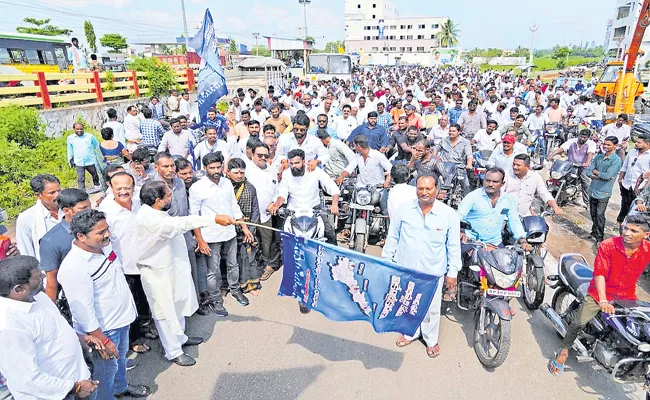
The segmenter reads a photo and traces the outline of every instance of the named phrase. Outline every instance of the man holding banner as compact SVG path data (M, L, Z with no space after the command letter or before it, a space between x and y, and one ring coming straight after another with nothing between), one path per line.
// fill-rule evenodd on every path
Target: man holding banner
M447 275L446 282L448 290L455 290L457 273L462 268L460 241L460 218L452 208L437 200L437 178L430 175L420 175L417 180L417 201L403 205L391 221L387 239L381 256L413 270L435 276ZM413 336L401 335L395 344L399 347L407 346L422 335L426 344L427 355L431 358L437 357L440 353L438 341L442 292L442 284L438 284L436 291L428 311L419 328Z

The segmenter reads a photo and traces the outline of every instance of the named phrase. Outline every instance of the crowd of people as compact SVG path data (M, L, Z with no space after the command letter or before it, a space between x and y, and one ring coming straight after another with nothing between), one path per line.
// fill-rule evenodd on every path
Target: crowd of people
M634 148L626 154L630 133L626 114L603 128L604 104L578 94L585 89L558 86L534 79L465 67L438 68L388 67L356 73L351 80L305 81L277 92L270 86L263 97L254 89L236 91L224 116L212 108L198 127L189 94L172 92L164 102L153 96L146 107L130 106L121 123L116 109L109 109L99 142L78 123L68 139L67 161L77 170L78 188L62 188L57 176L39 174L30 181L37 202L16 219L16 254L0 262L0 393L17 398L111 398L148 396L149 387L127 383L128 354L150 352L150 340L160 340L167 360L184 367L196 364L183 348L202 344L203 338L186 335L185 320L195 314L227 317L224 296L227 292L240 305L246 307L283 263L279 234L284 222L277 212L283 207L293 211L323 208L322 191L333 197L328 213L339 214L340 185L353 174L360 185L383 185L380 209L391 221L382 256L410 268L446 278L447 297L453 295L461 259L460 219L470 222L481 240L496 247L503 245L501 233L505 220L514 239L527 246L520 218L536 212L535 199L563 214L540 174L532 169L528 149L531 133L554 123L562 123L570 113L595 120L594 130L586 129L547 155L549 159L564 154L579 167L583 205L592 214L592 236L599 245L593 297L597 309L609 310L613 298L634 296L608 273L611 252L623 252L636 260L650 261L650 249L644 240L650 230L643 216L650 193L640 182L650 178L650 135L636 136ZM438 336L442 283L416 336L400 336L396 345L406 346L422 334L430 357L440 354ZM456 163L464 196L457 211L443 203L441 185L447 174L442 162ZM614 238L605 240L605 212L618 180L622 201ZM473 189L474 150L492 150L482 188ZM339 231L325 217L325 238L333 244L350 233ZM635 283L642 270L622 267L620 272ZM558 373L566 359L559 358L551 369ZM89 193L101 192L101 197L91 203ZM92 177L92 187L86 188L86 171ZM307 305L300 303L300 312L309 312ZM626 219L631 207L636 215Z

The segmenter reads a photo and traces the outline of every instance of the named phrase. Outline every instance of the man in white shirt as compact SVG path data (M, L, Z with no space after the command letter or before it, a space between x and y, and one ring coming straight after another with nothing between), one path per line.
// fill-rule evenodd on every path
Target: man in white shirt
M478 150L482 151L486 150L489 151L493 151L497 145L501 143L501 139L500 135L496 131L498 125L496 121L490 120L487 123L486 129L482 129L477 132L472 139L472 143L477 146Z
M194 116L192 112L192 108L190 102L190 97L188 92L183 92L179 103L180 113L182 115L189 119L188 120L192 120Z
M269 112L263 108L263 100L260 98L255 101L254 105L253 110L250 111L251 120L257 120L262 127L266 122L266 121L270 116Z
M617 218L617 226L620 226L625 219L636 196L635 190L638 178L650 171L650 136L644 134L640 134L635 143L635 148L630 151L624 160L618 179L621 195L621 204L620 211Z
M277 174L268 163L270 152L268 145L260 142L256 144L253 150L253 162L249 164L246 173L246 177L256 190L261 224L268 227L273 227L273 223L272 216L268 209L274 203L277 190ZM280 256L279 239L274 231L270 229L259 229L256 231L260 241L261 253L261 258L265 268L260 280L265 281L280 267Z
M73 216L71 230L75 238L72 247L59 268L58 279L68 300L75 330L93 336L103 344L105 350L94 353L93 360L94 367L93 378L101 383L97 390L97 399L109 399L126 395L141 397L151 394L149 388L141 385L128 385L126 374L126 355L129 350L129 325L136 319L136 308L125 278L120 261L110 245L110 232L104 213L97 210L86 210Z
M606 112L606 104L603 102L601 97L597 97L594 103L594 99L592 97L592 105L594 112L594 121L596 125L595 127L598 132L602 129L603 125L604 116Z
M308 135L308 129L310 121L306 114L300 113L295 118L293 124L293 133L285 134L280 137L277 151L279 155L288 158L288 154L295 149L299 149L303 150L309 171L314 170L317 166L326 164L330 158L329 153L320 140L316 136Z
M321 169L308 170L305 160L305 152L301 149L294 149L289 152L288 157L289 169L284 171L278 189L278 193L276 201L268 209L271 214L275 215L280 207L286 202L288 210L295 211L308 210L319 208L321 204L319 183L332 198L332 205L330 210L333 215L339 215L338 202L340 191L335 182ZM325 229L325 235L329 243L336 245L336 236L334 230L327 218L322 218Z
M342 115L337 116L334 120L334 122L331 127L337 131L338 138L344 141L348 138L352 131L358 126L358 122L356 118L351 116L351 106L347 104L342 107Z
M171 130L165 133L158 147L158 152L168 151L171 155L177 155L186 158L189 153L189 145L192 135L189 130L183 130L180 121L176 120L171 120Z
M627 114L619 114L616 123L611 123L607 125L602 129L600 137L614 136L617 137L618 141L617 155L623 160L625 159L625 152L627 148L630 137L631 131L631 127L627 124L628 118Z
M16 223L16 239L18 251L23 255L28 255L40 259L39 242L44 235L61 221L64 216L63 211L59 209L57 200L60 190L60 183L58 178L49 174L40 174L31 179L30 184L31 189L37 199L35 205L19 214Z
M140 130L140 122L144 120L144 116L138 113L138 110L136 106L129 106L127 109L127 113L124 118L123 126L125 133L125 137L128 145L129 140L136 141L142 137Z
M221 152L225 159L231 158L232 154L232 149L236 143L236 137L232 136L230 137L228 142L217 138L217 131L215 127L207 127L205 130L205 140L204 140L197 144L194 150L194 156L200 164L201 159L207 155L218 151Z
M588 117L593 116L594 112L592 105L588 100L586 96L579 96L579 102L576 106L573 115L581 119L584 119Z
M106 113L109 120L105 124L104 122L103 128L110 127L113 131L114 136L113 139L119 142L126 146L125 131L123 124L117 121L117 111L113 108L109 108Z
M0 261L0 322L0 370L7 380L8 387L11 394L8 398L21 399L52 399L85 398L91 395L97 389L99 382L90 379L90 374L82 353L82 345L88 350L87 342L91 341L99 349L103 348L101 342L94 338L83 335L78 336L63 317L53 302L43 292L43 275L35 258L30 256L15 256Z
M553 197L547 188L544 179L537 172L530 170L530 157L526 154L519 154L514 157L513 164L513 174L506 174L505 181L502 191L506 193L512 194L517 201L519 215L523 217L531 215L531 206L536 196L539 196L545 204L551 206L557 215L562 215L563 211L557 204Z
M409 185L408 181L410 177L410 171L407 165L403 164L395 164L391 170L390 175L395 183L395 186L389 191L387 203L388 215L390 219L394 219L400 208L405 204L411 203L417 199L417 195L415 186Z
M514 131L508 131L506 135L502 139L502 143L497 146L488 160L487 165L489 167L498 167L505 171L507 174L512 172L512 165L515 156L519 154L525 154L527 150L526 146L516 141L516 136L514 135Z
M535 107L535 113L530 114L527 119L525 125L531 133L537 130L544 130L545 118L543 114L544 107L540 105Z
M239 279L239 267L237 259L237 243L235 226L210 226L194 230L200 252L208 257L207 274L207 286L209 297L209 307L217 316L226 317L228 313L224 306L221 291L222 279L220 265L222 252L226 256L227 280L231 295L240 305L247 306L250 302L241 291ZM202 161L206 175L190 187L189 196L190 214L206 216L218 214L227 215L236 220L243 222L243 215L237 201L231 181L222 177L224 166L224 157L219 153L212 153L205 156ZM245 243L253 243L253 236L246 225L241 225Z

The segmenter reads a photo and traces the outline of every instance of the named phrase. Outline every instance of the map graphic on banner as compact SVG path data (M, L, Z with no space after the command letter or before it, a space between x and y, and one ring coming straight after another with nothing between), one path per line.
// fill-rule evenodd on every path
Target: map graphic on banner
M220 63L220 59L217 46L218 42L215 36L215 31L213 19L208 8L206 10L202 26L194 37L189 42L190 47L194 48L201 59L198 80L198 94L197 101L199 110L199 114L201 121L206 121L208 110L214 106L217 101L228 93L224 71Z
M370 322L376 332L397 332L409 335L413 335L425 317L437 287L439 278L404 268L390 261L329 244L300 237L281 231L284 268L279 294L296 298L333 321L349 321L364 320Z

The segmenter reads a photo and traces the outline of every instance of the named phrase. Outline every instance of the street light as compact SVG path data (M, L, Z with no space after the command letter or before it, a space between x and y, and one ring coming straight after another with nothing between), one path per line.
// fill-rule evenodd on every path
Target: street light
M535 24L537 23L534 23L533 26L532 26L529 28L532 33L530 50L529 57L529 64L533 65L533 45L535 33L539 28L540 27Z
M311 0L298 0L300 5L301 4L302 4L304 9L304 37L306 41L308 34L307 25L307 21L306 6L311 3Z
M258 39L260 35L260 33L259 32L255 32L251 34L255 37L256 43L256 56L259 56L259 52Z

